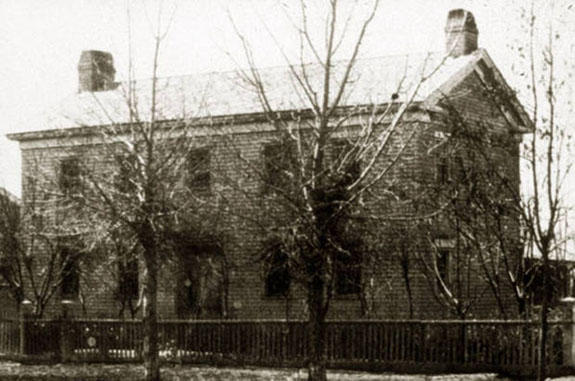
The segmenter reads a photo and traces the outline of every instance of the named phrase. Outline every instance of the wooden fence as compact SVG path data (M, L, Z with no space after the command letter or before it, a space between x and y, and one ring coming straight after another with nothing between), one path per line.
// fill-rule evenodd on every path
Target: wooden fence
M538 322L513 321L332 321L327 323L326 336L326 355L330 367L374 370L441 371L493 371L514 374L529 374L536 371L539 339ZM160 356L167 361L216 364L303 366L307 358L308 348L306 323L302 321L164 321L159 323ZM106 320L75 320L71 321L29 320L22 322L23 346L19 345L18 321L1 320L0 325L0 353L18 352L28 357L51 358L64 361L99 362L142 361L142 324L138 321ZM564 368L567 363L565 354L571 346L573 322L552 322L550 325L547 356L550 369Z
M19 353L20 349L19 345L20 341L20 331L19 322L16 320L11 320L7 318L0 318L0 356L10 356Z

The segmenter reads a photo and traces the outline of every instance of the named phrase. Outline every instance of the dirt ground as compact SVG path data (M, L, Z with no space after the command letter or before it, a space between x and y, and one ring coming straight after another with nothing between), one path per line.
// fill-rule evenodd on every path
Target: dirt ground
M141 380L144 375L143 367L139 365L79 364L33 365L23 365L13 362L0 362L0 380L116 380L120 381ZM293 381L306 380L306 371L301 369L237 368L223 368L188 366L181 366L166 366L162 368L162 379L172 381L180 380L201 381L207 380L224 381L240 380L257 381L271 380L284 381ZM474 381L503 380L492 374L446 375L407 375L379 374L339 371L329 371L328 380L339 381L386 381L390 380L407 381L423 380L444 381L453 381L457 380Z

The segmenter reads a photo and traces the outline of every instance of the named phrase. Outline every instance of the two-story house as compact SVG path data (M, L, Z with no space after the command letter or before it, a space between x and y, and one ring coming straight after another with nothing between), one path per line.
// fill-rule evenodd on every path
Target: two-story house
M122 164L110 158L105 141L115 128L117 142L130 135L132 124L149 122L149 108L154 108L154 123L165 125L163 136L170 140L174 126L182 125L191 148L186 148L188 164L181 169L181 179L192 178L192 193L223 214L212 234L182 240L179 258L163 266L159 288L160 317L297 318L306 314L302 294L277 256L262 262L262 253L275 249L250 226L250 216L258 216L257 204L273 209L273 188L290 184L291 178L283 175L279 163L286 159L264 103L280 116L292 118L290 124L314 118L288 67L263 68L256 71L268 94L265 100L238 72L223 72L122 83L116 81L112 54L99 51L84 51L79 62L79 91L48 111L45 122L8 136L20 143L23 166L23 205L33 202L48 211L46 224L56 226L61 219L75 220L77 211L66 204L65 199L77 192L88 169L111 178L122 177ZM389 154L383 155L379 167L400 151L393 170L361 200L372 204L373 215L401 217L403 209L396 202L414 196L422 187L413 184L446 183L450 176L450 158L437 154L452 132L453 109L466 121L485 123L491 132L509 137L511 157L508 168L519 187L519 144L522 134L529 131L530 121L487 52L478 48L478 31L472 14L461 9L450 12L446 28L446 51L358 60L354 66L336 118L347 113L337 138L343 140L361 129L362 121L372 113L382 116L382 125L398 123ZM329 315L336 318L365 317L367 299L371 316L387 318L450 316L435 299L428 280L418 269L416 258L411 261L413 267L405 268L383 247L386 238L381 236L378 261L368 263L363 256L342 261L336 268L334 294ZM58 297L71 301L75 313L93 317L112 317L131 309L137 314L142 267L137 258L115 262L108 236L106 245L93 250L100 253L79 263L62 259L65 278L50 310L57 314L61 308ZM449 232L438 232L436 241L441 254L435 267L443 278L450 268L449 251L455 247ZM488 314L496 310L488 291L477 292L476 315ZM311 84L321 80L321 69L307 64L305 73ZM486 88L504 89L508 97L494 97ZM61 258L69 258L74 249L62 244ZM119 188L135 186L127 172ZM72 236L90 224L84 222L81 229L60 234ZM402 273L410 278L408 291ZM401 124L393 118L401 112ZM388 202L391 192L396 204ZM367 163L359 163L359 173Z

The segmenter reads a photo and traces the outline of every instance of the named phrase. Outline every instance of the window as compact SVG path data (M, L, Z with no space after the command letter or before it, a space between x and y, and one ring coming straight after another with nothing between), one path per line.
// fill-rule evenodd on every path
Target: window
M293 153L289 145L280 143L274 143L264 146L262 154L264 162L264 169L263 173L264 189L267 192L282 190L287 188L293 180L293 170L294 166Z
M332 146L333 148L332 153L335 164L335 168L341 170L341 185L344 187L351 184L357 180L361 173L361 168L359 160L357 160L357 153L352 142L347 140L339 139L333 141Z
M441 283L440 280L444 282L444 283L448 283L449 273L449 249L441 248L437 250L436 255L437 255L436 259L436 263L439 277L438 281L438 285Z
M78 253L69 247L60 247L61 271L61 294L62 298L76 298L79 293L79 285L80 275L78 265Z
M361 269L362 257L360 252L350 251L338 252L335 257L335 293L338 295L346 295L357 294L361 292Z
M81 177L80 160L76 157L69 157L64 159L60 162L59 183L60 190L67 196L70 196L79 192L81 188Z
M136 158L132 155L127 155L120 158L119 161L118 172L116 180L116 186L119 191L123 193L132 193L135 189L134 182L135 170Z
M119 262L119 297L122 299L137 299L139 292L138 262L136 257L130 257Z
M0 287L6 286L10 283L8 282L9 276L9 271L8 266L4 266L0 265Z
M189 185L191 189L202 190L206 190L210 188L211 183L210 160L210 151L206 148L192 149L188 155L188 167Z
M269 297L282 297L288 296L291 282L290 278L288 257L281 249L280 245L276 244L271 246L266 261L265 290L265 295Z
M436 167L436 176L437 184L440 185L444 185L448 184L450 179L449 166L449 158L445 156L440 156L442 157L437 158Z

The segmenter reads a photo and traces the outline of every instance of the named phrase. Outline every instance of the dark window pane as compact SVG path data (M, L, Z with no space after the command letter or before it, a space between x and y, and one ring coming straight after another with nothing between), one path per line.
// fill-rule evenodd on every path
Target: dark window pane
M340 179L341 186L347 186L355 182L359 177L361 173L361 164L357 157L356 149L351 141L344 140L334 140L332 144L332 152L335 168L338 172L337 174Z
M448 282L449 272L449 250L445 249L438 249L437 252L437 267L439 276L444 282Z
M362 257L359 252L347 251L349 252L338 252L334 259L336 260L335 267L335 293L339 295L343 295L356 294L361 292L361 269Z
M264 162L263 174L264 190L267 192L286 190L293 181L294 165L293 152L288 144L276 143L265 145L262 153Z
M279 245L275 245L270 248L271 250L267 256L265 284L265 295L271 297L286 296L288 295L291 281L289 271L289 264L287 255L281 251L281 247Z
M9 278L9 271L8 266L4 266L0 265L0 286L5 286L9 284L8 280Z
M136 160L134 156L126 156L119 159L118 168L118 173L116 181L116 186L119 191L123 193L132 193L135 189L134 182L136 175L136 170L135 168Z
M77 157L70 157L64 159L60 162L59 185L60 189L65 195L69 196L79 192L81 187L81 175L80 162Z
M137 258L129 258L119 263L119 288L120 298L125 299L137 299L139 292L138 263Z
M193 189L209 189L211 184L210 161L210 151L206 148L192 149L188 156L188 164L189 186Z
M60 248L61 268L61 274L62 278L61 287L61 293L63 298L74 298L78 296L79 290L79 284L80 276L78 264L78 258L79 254L71 248L67 247Z
M448 183L449 181L449 159L446 157L441 157L437 159L437 164L436 173L437 183L440 185L444 185Z

